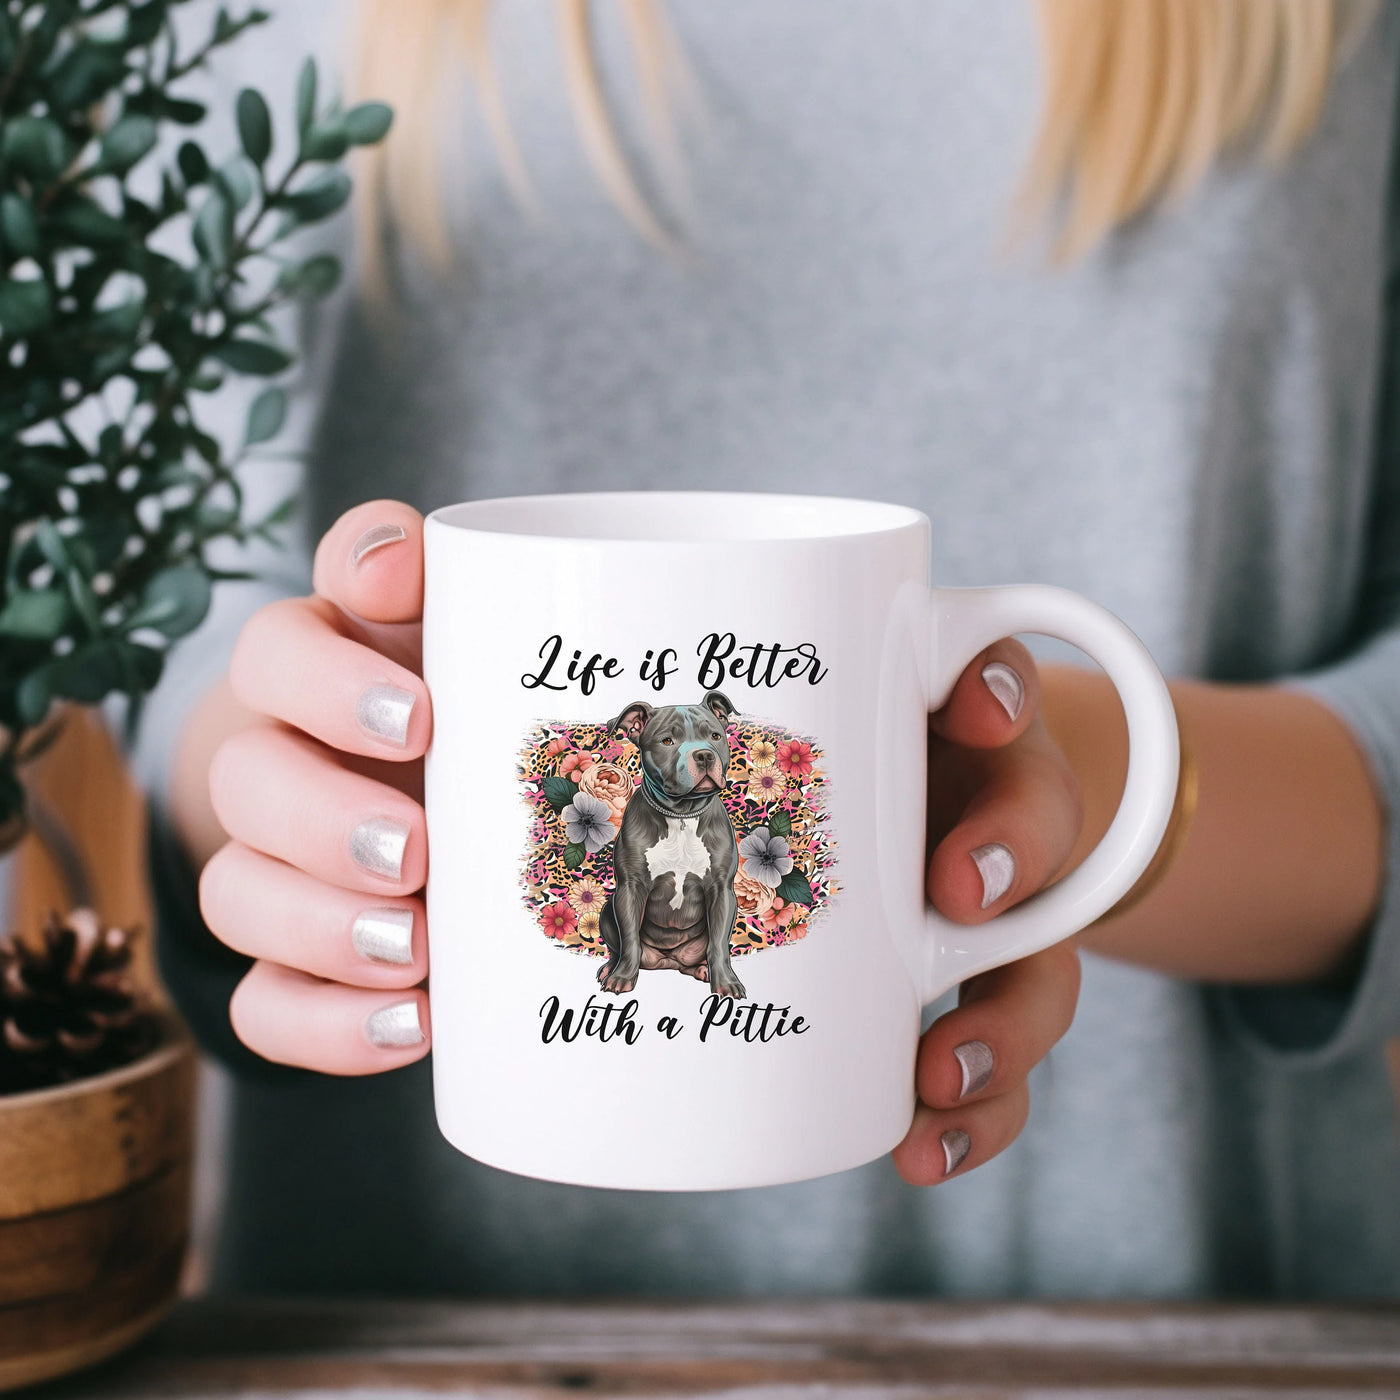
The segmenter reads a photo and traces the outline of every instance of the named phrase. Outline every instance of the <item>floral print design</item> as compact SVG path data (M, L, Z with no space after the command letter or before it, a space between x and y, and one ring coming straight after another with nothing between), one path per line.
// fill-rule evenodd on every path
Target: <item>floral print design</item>
M612 808L602 798L580 791L560 813L569 843L582 844L587 854L594 854L613 839L619 828L612 824Z
M561 946L590 957L606 957L598 916L613 888L612 847L625 809L641 781L641 755L634 744L599 725L546 720L532 728L519 754L518 772L530 820L522 874L522 900L544 933ZM735 881L738 913L730 944L735 956L800 940L838 893L835 871L838 851L826 817L828 782L819 745L783 729L736 716L729 725L730 762L723 799L734 827L740 861Z

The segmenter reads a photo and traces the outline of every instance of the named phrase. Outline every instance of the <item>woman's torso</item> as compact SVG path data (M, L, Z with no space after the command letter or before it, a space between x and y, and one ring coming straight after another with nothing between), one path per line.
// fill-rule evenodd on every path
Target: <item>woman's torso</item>
M476 124L466 159L447 170L450 200L466 210L457 275L407 274L404 321L386 331L354 308L343 326L310 471L314 528L367 496L400 495L426 509L467 495L658 486L857 494L907 502L930 515L938 582L1052 581L1085 592L1124 616L1168 671L1230 679L1281 675L1323 660L1341 644L1363 554L1378 357L1395 58L1392 26L1375 31L1339 77L1321 132L1282 173L1232 168L1183 205L1141 220L1077 266L1052 273L1030 256L1002 254L1011 199L1036 118L1037 60L1029 0L813 8L786 0L720 7L687 0L670 9L710 116L688 145L698 216L681 259L656 251L625 226L585 165L569 114L550 8L501 5L499 60L512 115L548 217L535 226L515 208ZM1035 1077L1032 1122L1016 1147L969 1177L932 1192L903 1187L886 1163L800 1186L693 1198L583 1192L503 1176L461 1158L437 1139L422 1067L371 1083L299 1082L240 1090L224 1280L261 1285L500 1293L923 1292L1078 1294L1394 1290L1400 1222L1376 1203L1397 1162L1380 1063L1298 1076L1254 1060L1225 1034L1199 991L1091 958L1076 1026ZM1344 1182L1308 1161L1282 1163L1328 1114L1360 1169ZM607 87L629 118L636 88L612 7L596 6ZM1321 1220L1347 1260L1317 1257L1308 1243Z

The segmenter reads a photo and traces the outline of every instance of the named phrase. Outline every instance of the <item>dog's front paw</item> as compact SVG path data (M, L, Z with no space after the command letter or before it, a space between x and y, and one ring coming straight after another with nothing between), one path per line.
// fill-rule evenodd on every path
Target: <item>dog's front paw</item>
M712 992L719 997L729 997L737 1001L742 1000L747 996L744 986L730 969L711 979Z
M609 961L600 971L598 980L602 990L610 993L619 994L630 992L636 985L638 969L634 968L630 970L616 966L613 961Z

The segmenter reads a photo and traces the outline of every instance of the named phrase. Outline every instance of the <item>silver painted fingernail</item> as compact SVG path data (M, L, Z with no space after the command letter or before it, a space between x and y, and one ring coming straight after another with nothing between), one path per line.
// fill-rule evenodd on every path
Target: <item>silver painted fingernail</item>
M351 939L354 949L359 956L371 961L397 965L407 965L413 962L412 939L414 916L412 909L388 908L372 908L363 911L356 917L352 926Z
M390 817L378 816L362 822L354 828L350 838L350 854L355 863L368 872L386 879L397 881L401 875L403 859L410 830L408 823Z
M972 1040L956 1046L953 1052L961 1067L962 1081L959 1098L965 1098L971 1094L979 1092L990 1082L994 1067L994 1054L987 1044L979 1040Z
M419 1020L417 1000L409 1000L378 1009L369 1015L364 1022L364 1032L370 1043L380 1048L401 1048L420 1044L426 1039Z
M407 532L400 525L376 525L364 532L356 541L352 549L352 564L358 567L367 555L385 546L404 540Z
M363 691L356 701L356 718L360 726L371 735L399 747L406 746L410 717L416 701L415 693L389 684L376 684Z
M967 1132L961 1129L950 1129L941 1134L940 1140L945 1154L945 1176L951 1174L964 1160L970 1149L970 1138Z
M982 879L984 892L981 907L985 909L1002 897L1010 887L1015 875L1015 860L1010 850L1004 844L992 843L975 849L970 853Z
M981 672L981 676L988 688L1006 712L1010 720L1014 722L1018 717L1023 705L1025 696L1024 684L1018 673L1004 662L995 661L986 665Z

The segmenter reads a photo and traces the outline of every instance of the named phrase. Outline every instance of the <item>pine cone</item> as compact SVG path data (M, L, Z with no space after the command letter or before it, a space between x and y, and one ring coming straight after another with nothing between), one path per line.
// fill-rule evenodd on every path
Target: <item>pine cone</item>
M52 914L42 934L42 946L36 950L14 933L0 938L0 1094L45 1087L101 1073L140 1058L156 1040L155 1019L143 1008L127 974L131 958L131 933L116 927L105 929L90 909L76 909L64 919Z

